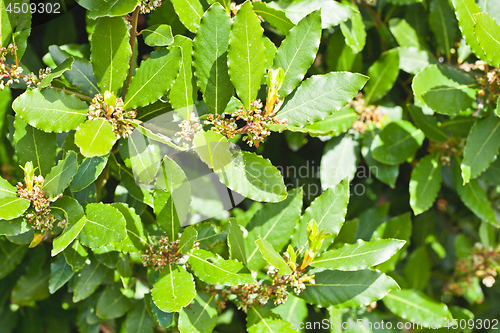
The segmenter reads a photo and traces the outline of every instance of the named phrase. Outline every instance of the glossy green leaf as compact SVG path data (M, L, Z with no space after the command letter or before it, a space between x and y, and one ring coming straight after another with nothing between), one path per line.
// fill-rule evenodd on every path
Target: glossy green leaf
M10 197L14 197L17 196L17 191L16 187L12 186L6 179L0 177L0 198Z
M351 107L345 107L340 110L320 121L314 123L303 128L290 128L290 130L295 131L295 130L308 132L307 133L312 136L321 136L330 135L337 136L348 131L352 126L354 122L359 116Z
M198 234L195 228L191 226L185 228L180 238L179 246L177 251L185 255L193 248L194 244L197 239Z
M463 179L466 183L473 179L477 178L481 173L485 171L496 158L498 154L500 146L500 119L495 116L491 116L479 120L473 125L468 136L464 150L464 158L461 165Z
M453 4L455 8L455 13L458 20L458 24L464 38L467 44L476 55L479 58L486 61L486 57L483 50L481 48L477 39L475 35L474 28L476 24L476 18L473 16L481 11L481 10L474 0L452 0Z
M126 227L127 237L122 241L112 246L117 250L123 252L138 252L145 249L148 243L140 216L135 212L134 208L129 207L127 204L115 202L112 206L120 211L120 212L124 217L126 221Z
M0 235L14 236L26 233L27 232L31 229L27 219L22 216L20 216L20 217L9 220L0 220Z
M87 221L84 214L84 211L80 204L74 199L68 196L64 196L55 201L51 206L52 215L61 219L67 219L68 225L62 233L58 237L53 240L53 248L51 254L53 256L57 255L73 242L80 233Z
M78 271L82 269L86 265L86 261L88 258L88 253L85 249L79 242L80 241L76 240L70 247L68 247L62 252L67 262L72 268L74 271Z
M203 94L203 99L211 112L218 114L223 112L230 99L233 94L234 89L228 74L227 55L229 36L231 28L231 19L228 13L217 2L206 11L201 20L201 23L193 42L193 63L198 86Z
M96 180L100 175L106 166L109 155L107 155L100 157L94 157L86 158L78 168L78 170L72 181L71 180L70 188L72 192L77 192L82 190L88 186Z
M421 291L425 289L428 285L431 274L431 265L427 251L425 246L418 248L412 252L408 259L404 272L405 277L412 289Z
M253 11L251 2L245 2L239 10L234 19L230 32L228 54L227 53L229 75L238 95L244 106L248 108L255 99L260 88L262 78L265 72L266 63L265 59L265 49L263 41L263 30L257 16Z
M19 1L17 0L4 0L0 2L0 43L2 47L6 47L12 43L18 47L17 56L20 61L27 48L27 40L31 31L31 21L32 15L30 10L24 11L21 8L27 4L29 6L30 2L26 0ZM20 10L16 13L16 4Z
M460 32L458 27L458 23L448 0L432 0L430 4L429 22L431 30L432 30L443 53L446 54L447 58L451 60L451 50L460 36Z
M16 115L14 125L15 130L13 138L15 143L15 149L19 160L19 164L24 166L28 162L32 162L34 168L38 168L34 172L43 176L47 175L54 164L56 159L57 142L55 133L46 133L33 127L28 124L20 117Z
M124 108L128 109L140 106L145 106L154 102L161 98L172 86L179 72L182 57L180 48L175 47L168 51L164 49L152 52L149 58L141 63L140 67L136 71L136 73L132 80L126 95Z
M365 100L367 104L371 101L375 101L380 99L390 91L395 83L399 73L399 54L398 49L393 49L383 53L379 59L368 68L368 76L373 79L368 81L364 89L365 95Z
M326 55L326 62L329 71L340 71L361 72L362 62L362 53L356 53L346 44L345 39L341 32L342 31L336 31L328 42L328 45Z
M391 278L380 272L368 270L352 271L334 271L328 270L315 274L315 285L306 285L306 289L298 296L304 299L307 303L314 304L322 307L326 307L334 305L342 308L347 307L355 307L364 306L381 299L391 291L399 289L397 283Z
M85 210L86 212L87 222L79 237L81 243L84 245L94 249L101 248L105 246L117 244L125 239L127 235L126 230L126 221L122 213L117 208L101 203L92 203L87 205Z
M195 33L200 24L201 18L203 14L203 8L199 1L200 0L172 0L172 3L179 18L186 28L192 32Z
M121 0L99 1L91 2L84 0L78 0L77 2L85 8L89 9L89 17L93 19L104 16L121 16L132 12L138 3L138 0Z
M149 333L154 331L155 322L149 315L146 307L144 301L138 301L135 305L129 313L128 313L124 323L124 331L126 332Z
M268 203L256 213L247 225L248 234L246 240L247 265L250 269L256 270L267 265L254 241L260 238L271 244L276 251L280 252L288 244L299 219L302 207L302 199L303 193L301 188L292 190L288 193L288 197L284 201L277 203Z
M26 199L18 197L12 197L8 196L10 197L5 197L0 199L0 220L10 220L16 218L20 216L27 210L30 205L30 201Z
M191 303L196 295L196 291L193 276L182 267L169 265L170 266L164 268L159 278L154 285L151 291L151 294L154 302L158 307L161 310L165 312L178 312L184 307Z
M45 88L51 85L51 83L54 79L59 77L63 75L63 73L71 69L75 58L69 57L61 63L45 77L41 80L39 85L38 86L39 89Z
M75 272L71 268L71 266L67 263L65 258L61 255L50 265L51 271L49 282L49 290L52 295L63 286L74 276Z
M13 103L12 107L18 115L34 127L46 132L63 132L75 129L86 119L88 108L87 104L76 97L72 95L68 95L61 91L57 91L53 89L45 89L41 90L35 89L36 90L27 91L18 97Z
M77 154L73 151L68 151L65 157L57 163L57 165L53 167L49 173L45 178L45 181L42 187L45 194L50 198L54 198L58 195L62 193L69 185L77 171L78 166L77 163Z
M105 319L109 319L118 318L124 315L131 307L132 303L120 290L120 286L118 284L114 284L107 287L101 295L97 303L96 310L96 315L100 318Z
M290 31L279 47L274 58L273 69L282 68L285 76L283 83L279 91L279 95L283 98L290 94L294 89L303 79L307 71L312 64L315 58L319 47L321 36L321 15L318 9L305 17L294 27Z
M20 264L26 253L28 249L28 247L24 245L20 245L12 243L2 238L0 240L0 244L2 251L0 251L0 262L2 263L0 266L0 278L2 279L10 273Z
M490 63L496 67L500 67L500 25L492 18L486 13L478 13L474 15L476 22L474 29L474 33L481 47Z
M174 42L174 38L172 34L172 29L170 25L164 24L160 24L151 26L142 30L142 35L144 39L145 44L152 47L159 46L166 46L171 44Z
M354 53L358 53L362 51L366 43L366 35L365 26L363 22L363 19L356 4L345 1L344 0L343 4L350 6L355 13L351 16L349 20L340 24L341 31L345 38L346 44L350 46Z
M313 220L317 223L319 230L325 229L325 232L332 233L332 240L337 236L345 220L345 215L347 211L347 206L349 199L349 180L344 178L341 182L325 189L323 193L313 201L309 207L305 211L301 218L292 240L292 245L297 248L308 246L307 231L307 223Z
M218 316L216 306L215 295L203 292L198 292L192 304L188 307L182 309L179 314L179 322L178 327L181 332L211 333L217 322L217 318Z
M391 32L394 36L399 45L403 47L415 47L418 49L427 49L428 47L423 38L425 36L419 36L417 30L412 27L405 19L395 18L389 19L389 28Z
M357 168L360 152L359 143L353 136L347 133L330 140L325 146L322 158L321 159L320 172L321 186L325 189L335 185L347 177L349 182L354 178Z
M425 68L414 77L412 86L415 97L422 103L436 112L447 115L454 115L469 108L475 99L477 83L475 79L467 74L449 66L435 65L430 65Z
M397 121L389 124L375 137L371 145L371 150L373 158L383 163L393 165L401 164L411 157L413 157L422 144L424 139L424 135L421 130L416 128L410 123L406 121Z
M230 257L239 261L246 265L247 263L246 256L247 258L245 243L244 235L242 230L240 226L236 220L231 220L230 223L229 232L227 240L229 249Z
M90 120L85 122L79 126L75 134L75 143L80 149L81 154L86 157L103 156L108 154L115 143L117 139L117 135L113 132L113 126L106 119L98 119L96 120Z
M173 322L174 313L170 312L164 312L159 309L153 301L150 293L144 295L144 300L149 313L154 320L155 320L156 324L164 328L167 328L171 326Z
M384 304L393 313L407 320L421 323L424 327L428 327L430 323L434 323L438 322L440 327L444 326L447 319L449 323L452 316L445 304L437 302L431 298L420 292L412 290L394 290L383 299Z
M273 166L269 160L264 158L257 154L244 151L237 151L233 153L233 159L226 169L216 172L220 181L230 189L250 199L263 202L278 202L284 200L287 194L285 186L281 174L277 168Z
M255 13L262 18L271 25L277 28L282 34L287 35L290 30L294 27L294 23L289 19L284 10L280 10L272 7L267 3L263 2L254 2L252 5Z
M428 210L433 204L436 199L441 187L441 168L440 155L436 152L426 156L421 159L412 171L410 183L410 205L415 215L418 215Z
M78 302L90 296L94 292L104 279L108 270L106 267L95 258L91 258L89 264L85 265L78 273L75 278L73 300L73 302Z
M202 249L197 249L190 253L188 261L195 275L203 281L210 284L220 284L230 286L255 283L255 281L248 270L240 262L231 259L225 260L218 255Z
M94 75L97 79L97 83L102 93L109 91L116 95L126 79L128 73L130 57L133 56L129 42L130 34L123 17L103 17L98 19L92 35L91 44L91 61Z
M365 242L359 239L355 244L346 244L338 249L328 251L312 261L311 266L333 270L352 271L360 270L377 265L386 261L396 254L404 245L406 241L391 239L377 239L369 242Z
M194 148L200 158L207 166L215 171L220 171L225 172L230 166L232 156L230 150L230 144L226 137L219 133L210 130L206 131L201 130L196 133L193 139Z
M410 113L416 125L424 132L425 136L431 140L439 142L443 142L447 140L448 136L439 126L437 121L433 116L427 115L422 112L422 109L417 106L412 104L408 104L407 106Z
M280 275L289 275L293 273L291 269L280 254L275 250L271 244L264 240L259 238L259 239L255 241L261 253L263 258L265 259L267 263L273 266L278 269Z
M399 67L404 71L411 74L416 74L427 66L431 64L435 64L437 62L429 51L423 50L419 50L415 47L400 47L399 50Z
M48 285L50 276L48 270L44 270L39 272L40 273L35 275L32 271L28 274L21 276L18 280L11 293L10 301L15 304L26 306L33 302L44 300L50 296Z
M181 49L182 57L181 66L177 77L169 92L169 100L171 105L182 118L188 120L193 110L193 106L196 99L195 92L195 87L196 85L194 81L192 66L193 41L187 37L181 36L175 36L174 40L173 47L178 47Z
M281 120L288 118L287 125L303 127L324 119L345 106L363 87L369 78L363 75L344 72L334 72L324 75L316 75L311 77L306 80L286 99L277 116Z

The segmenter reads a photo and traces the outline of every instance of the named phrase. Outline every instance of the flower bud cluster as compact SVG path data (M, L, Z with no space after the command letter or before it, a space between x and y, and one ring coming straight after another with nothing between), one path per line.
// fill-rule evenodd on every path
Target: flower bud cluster
M14 82L19 83L19 80L22 76L23 68L18 65L16 60L16 63L11 65L5 63L7 55L11 55L12 57L16 58L16 53L19 47L12 45L14 44L10 44L6 47L0 47L0 90L3 90L13 84ZM6 79L6 81L3 80Z
M472 68L482 71L487 75L484 75L477 76L477 81L480 85L480 89L477 94L484 104L496 103L500 95L500 69L490 69L487 63L481 61L477 61Z
M159 240L157 245L149 244L142 254L142 262L145 267L151 267L157 270L163 269L165 266L174 264L182 257L182 253L179 252L179 246L180 238L178 237L176 241L170 242L168 236L162 236Z
M57 219L51 215L50 200L46 198L42 190L44 179L42 176L33 176L32 184L32 188L20 182L16 186L17 192L17 196L29 200L34 210L26 215L26 217L33 228L43 232L47 232L53 228L53 224Z
M179 125L180 129L182 130L176 133L175 132L175 136L179 138L178 140L184 140L188 142L192 141L196 133L202 130L202 124L200 123L196 120L183 120Z
M145 14L149 13L153 11L162 5L162 1L160 0L143 0L140 4L140 12L141 14Z
M367 106L365 102L363 94L360 91L350 103L349 106L353 108L358 114L358 118L354 122L352 126L353 129L361 133L365 133L367 128L368 124L373 123L377 128L381 128L381 123L384 115L380 110L380 106L371 105Z
M473 278L479 278L486 287L492 287L498 274L498 270L500 262L500 246L495 249L491 248L486 248L480 243L476 243L471 253L468 257L457 260L455 267L455 272L453 281L449 283L445 286L445 290L457 295L462 295L472 286Z
M134 119L137 114L135 110L131 110L127 111L123 109L124 103L121 97L117 97L115 105L107 105L104 98L101 94L96 94L92 100L92 104L89 106L88 119L91 120L96 120L100 118L106 119L113 127L114 133L119 137L127 138L133 131L134 127L129 123L125 121L128 119Z
M464 147L465 147L466 139L464 138L459 138L453 135L452 134L445 142L441 142L431 141L428 147L428 152L431 153L437 150L440 154L440 160L443 165L450 165L452 156L458 157L462 156Z

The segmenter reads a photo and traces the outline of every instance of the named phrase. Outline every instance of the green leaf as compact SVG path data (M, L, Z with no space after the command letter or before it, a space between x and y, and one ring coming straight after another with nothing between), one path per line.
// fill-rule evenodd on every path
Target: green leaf
M277 51L277 47L275 45L267 36L263 36L264 46L265 46L266 62L266 68L270 69L275 57ZM267 82L267 75L265 75L262 79L261 85L262 84L266 84ZM230 104L227 106L230 107Z
M239 97L245 107L249 108L251 103L256 99L265 71L266 65L265 48L263 40L263 30L257 16L253 11L251 2L245 2L238 11L234 19L230 32L228 54L228 63L229 75Z
M436 112L447 115L455 115L469 108L476 97L476 89L473 88L477 86L476 80L471 76L449 66L435 65L430 65L425 68L414 77L412 86L415 97L422 103Z
M30 205L30 201L26 199L18 197L5 197L0 199L0 220L10 220L16 218L20 216L27 210Z
M192 32L195 33L200 24L201 19L204 11L202 6L198 0L172 0L172 3L179 18L186 28Z
M85 122L79 126L75 134L75 143L80 149L81 154L86 157L103 156L108 154L115 143L117 139L117 135L113 132L113 126L105 119L97 119L95 120L90 120Z
M474 27L474 32L476 36L478 42L484 52L489 63L494 65L496 67L500 67L500 27L493 18L492 18L486 13L478 13L473 15L476 20L476 23Z
M79 167L77 172L70 184L70 190L73 192L77 192L82 190L88 186L96 180L100 175L106 166L109 155L106 155L101 157L94 157L86 158Z
M77 172L78 165L77 164L77 154L73 151L68 151L65 157L61 160L54 166L46 177L42 188L45 194L50 198L54 198L58 195L62 193L69 185L74 176Z
M290 20L284 11L271 7L268 3L262 2L255 2L252 4L254 12L261 17L272 26L277 28L282 34L287 35L290 30L294 27L294 23Z
M411 178L409 187L410 195L410 205L415 215L418 215L426 211L432 206L438 195L441 185L441 165L439 153L435 152L434 153L427 155L420 160L411 173Z
M397 284L392 278L380 272L368 270L352 271L332 271L328 270L315 274L315 285L306 284L306 289L298 296L304 299L307 303L314 304L323 307L335 306L343 308L365 306L384 297L392 290L400 289Z
M18 156L19 162L20 165L24 165L28 162L32 162L34 168L39 168L34 172L45 177L54 164L56 159L57 142L55 133L46 133L35 128L26 123L21 117L17 116L16 115L14 123L15 132L13 137L15 145L15 149Z
M179 314L179 318L178 327L181 332L188 332L211 333L216 324L218 316L216 306L215 295L199 291L191 305L182 309Z
M331 187L326 188L324 192L312 202L310 206L306 209L300 220L299 224L292 239L292 245L297 248L308 246L307 231L307 224L313 219L317 224L319 230L325 229L325 232L332 233L332 240L337 236L345 220L345 215L347 211L347 206L349 199L349 182L347 178Z
M476 55L479 59L486 60L486 57L483 50L481 48L475 34L474 28L476 24L476 19L474 15L480 12L481 10L474 0L452 0L453 4L455 8L455 13L458 20L458 24L464 38L467 44Z
M284 200L287 194L285 186L281 174L277 168L273 166L271 162L257 154L244 151L233 152L233 157L231 162L226 169L216 172L220 181L230 189L246 197L256 201L267 202L278 202Z
M350 46L354 53L358 53L362 51L366 43L366 32L362 17L356 4L345 1L344 0L344 4L350 6L355 13L351 16L349 20L340 24L341 31L345 38L346 44Z
M312 136L317 136L330 135L337 136L349 130L354 122L359 116L355 110L349 107L345 107L340 110L336 112L322 120L314 123L303 128L298 128L306 131ZM293 132L294 128L291 129Z
M17 191L16 187L12 186L6 179L0 177L0 198L11 197L16 197L17 195Z
M1 247L0 256L0 279L2 279L14 270L21 262L28 249L28 247L24 245L18 245L6 240L0 238L0 249Z
M125 322L124 321L125 332L150 333L154 331L155 322L149 315L146 307L144 301L138 301L132 309L127 315Z
M489 167L489 166L496 158L498 154L500 146L500 119L494 115L481 119L475 122L470 131L464 150L464 158L461 164L462 174L465 183L476 178Z
M318 9L305 17L294 27L290 31L286 38L282 42L274 58L273 69L283 68L285 76L282 86L279 91L279 95L283 98L290 94L294 89L303 79L307 71L312 64L315 58L319 47L321 36L321 15Z
M97 83L102 93L109 91L117 95L119 90L122 86L128 74L130 57L133 56L129 42L130 34L123 17L103 17L98 19L92 35L91 44L91 61L94 75L97 79Z
M18 279L16 284L11 293L11 302L23 306L27 306L31 303L45 299L50 296L48 285L50 275L47 269L40 272L41 273L34 276L32 272L26 274L22 276Z
M410 286L415 290L422 290L427 287L431 274L431 266L429 258L425 246L420 247L413 251L409 257L404 270L404 275Z
M54 79L59 77L63 75L63 73L71 69L75 58L69 57L61 63L45 77L41 80L39 85L38 86L39 89L45 88L51 85L51 83Z
M416 128L409 122L402 120L401 121L393 122L387 125L380 133L375 136L371 145L371 150L373 158L383 163L393 165L400 164L413 157L422 144L424 139L424 135L421 130Z
M5 220L0 220L0 235L14 236L26 233L27 232L31 229L28 223L27 219L21 216L17 218L9 220L3 221Z
M40 90L36 89L27 91L21 95L13 102L12 107L17 114L34 127L46 132L64 132L76 129L86 118L88 110L87 104L76 97L72 95L68 95L61 91L57 91L53 89L46 89Z
M155 320L156 324L164 328L167 328L171 326L173 322L173 319L174 313L169 313L161 311L156 305L153 301L150 293L144 295L144 300L149 313L154 320Z
M138 3L138 0L117 0L101 1L91 2L90 6L87 0L78 0L77 2L81 5L89 10L88 16L92 19L96 19L97 17L108 16L121 16L132 12Z
M195 92L195 84L193 74L192 65L193 41L187 37L177 35L174 39L173 47L178 47L181 49L182 57L181 66L177 77L169 92L169 100L171 105L176 111L179 116L188 121L193 110L193 106L196 99Z
M351 7L345 4L341 4L333 0L324 0L320 1L314 0L309 0L295 1L291 2L281 0L283 1L277 1L269 2L268 5L273 8L284 10L288 18L295 24L296 24L311 12L321 9L322 17L322 28L325 29L336 26L350 18L355 12Z
M144 39L145 44L152 47L159 46L166 46L172 44L174 41L174 39L171 26L164 24L154 25L149 27L142 30L142 35Z
M341 32L342 31L336 31L332 36L328 43L326 55L326 61L327 67L329 71L344 71L359 72L361 71L362 55L361 53L354 53L350 46L345 43L345 39Z
M231 160L232 156L230 150L230 145L228 140L221 134L210 130L206 131L201 130L194 135L193 142L194 148L201 160L216 172L221 171L223 172L230 167Z
M377 239L366 243L360 239L354 244L346 244L338 249L325 252L319 258L315 259L311 262L311 266L333 270L354 271L365 269L382 263L388 260L393 256L405 245L406 241L391 239Z
M85 249L79 242L80 241L76 240L75 241L72 246L68 247L62 252L67 262L72 268L74 271L78 271L84 267L88 258L88 253Z
M489 223L498 228L498 221L496 220L495 213L492 208L492 205L486 193L480 186L477 180L473 179L466 183L462 179L459 161L455 158L454 163L454 182L456 190L460 198L466 207L470 209L480 219Z
M369 78L360 74L356 74L345 72L332 72L324 75L316 75L311 77L306 80L286 99L277 116L281 120L288 118L287 125L303 127L324 119L345 106L363 87Z
M87 221L85 217L83 209L79 203L74 199L67 196L63 196L53 203L50 207L53 215L58 218L67 220L68 225L61 235L53 240L53 248L51 254L53 256L57 255L73 242L80 233Z
M395 18L389 19L389 28L391 32L394 36L399 45L403 47L415 47L420 50L421 49L427 49L428 47L423 37L419 36L417 30L412 27L405 19Z
M180 238L179 246L178 248L178 252L182 253L184 255L188 254L188 253L193 247L198 235L197 231L192 226L188 226L190 227L185 228Z
M427 66L431 64L436 64L437 62L434 57L429 51L425 50L419 50L414 47L399 47L399 67L404 71L410 74L416 74Z
M117 244L125 239L127 235L126 230L126 221L122 213L117 208L101 203L89 203L86 207L87 222L79 237L81 243L93 249L101 248L105 246Z
M50 267L51 271L49 282L49 291L52 295L63 286L74 276L75 272L71 268L71 267L66 261L65 256L59 256L55 261L51 263Z
M408 104L407 106L410 113L414 121L418 127L420 129L424 132L425 136L431 140L439 142L443 142L447 140L448 136L440 127L435 117L428 115L423 113L422 109L417 106L412 104Z
M439 303L422 293L414 290L394 290L383 299L384 305L393 313L409 321L421 323L424 327L428 327L430 323L439 323L439 327L442 327L446 322L446 320L450 321L452 317L447 306L443 303Z
M93 73L92 64L88 60L75 56L72 68L63 74L68 81L77 87L80 91L89 96L93 96L99 93L99 89L97 84L97 80ZM53 45L49 47L49 51L52 58L56 65L60 65L65 61L73 56L71 54L63 50L59 46Z
M124 109L129 109L147 105L157 101L160 98L170 89L178 75L182 59L181 50L176 47L168 51L164 49L152 52L149 58L141 63L140 67L136 71L136 73L132 80L125 98L125 102Z
M123 252L138 252L144 249L148 243L147 238L145 234L143 225L140 216L135 212L134 208L128 207L128 205L123 203L116 202L111 205L120 211L120 212L124 217L126 221L126 227L127 237L122 241L112 246L117 250Z
M240 226L237 221L233 219L234 220L230 220L230 224L228 236L227 240L229 249L230 257L237 260L241 262L247 266L245 241L243 232Z
M399 74L399 54L398 49L393 49L383 53L379 59L369 67L368 72L368 76L373 79L368 81L364 89L365 95L365 100L367 104L380 99L388 93L392 88Z
M433 0L430 4L429 22L431 30L432 30L443 53L446 54L448 59L451 59L451 50L454 46L456 41L460 38L460 33L458 27L458 23L448 0Z
M12 43L18 47L17 53L18 61L22 58L27 46L27 39L31 32L31 10L23 11L22 9L23 5L30 5L30 1L24 0L20 1L16 0L4 0L0 2L0 42L1 46L6 47ZM15 5L18 5L21 10L16 13Z
M193 42L193 63L198 86L203 94L203 99L207 105L210 111L216 114L221 114L233 95L234 89L228 74L227 55L229 36L231 28L231 19L228 13L224 10L220 4L216 3L206 11L201 20L201 23Z
M347 177L349 182L354 178L357 168L359 157L359 143L351 134L347 133L329 140L325 146L322 158L321 159L320 171L321 185L324 189L335 185Z
M289 275L293 273L291 269L280 254L275 250L272 245L264 240L259 238L259 239L255 241L264 259L271 265L277 268L279 272L279 274L284 275Z
M114 284L107 287L101 295L97 303L96 310L96 315L100 318L105 319L109 319L118 318L124 315L130 308L132 304L131 300L124 295L120 290L120 286L118 284Z
M165 312L178 312L184 307L191 303L196 295L196 290L192 275L183 268L175 265L170 265L164 268L159 278L154 285L151 294L154 302L158 307L161 310Z
M267 264L262 257L255 241L260 238L271 244L277 251L282 251L284 247L288 244L299 219L302 207L302 199L303 195L302 188L289 191L287 199L278 203L269 203L265 205L256 213L247 226L248 234L246 240L247 265L249 269L256 270L263 267Z
M90 259L90 263L84 266L79 272L75 278L73 300L75 303L80 301L90 296L94 292L104 279L108 270L107 268L94 257Z
M275 307L271 311L279 315L284 320L291 322L294 318L299 322L305 321L308 314L308 310L306 302L302 299L291 294L289 294L286 302Z
M195 275L206 283L213 284L219 284L231 286L246 284L254 284L255 280L251 275L250 271L247 270L243 264L235 260L225 260L217 254L201 249L195 249L190 255L188 261Z

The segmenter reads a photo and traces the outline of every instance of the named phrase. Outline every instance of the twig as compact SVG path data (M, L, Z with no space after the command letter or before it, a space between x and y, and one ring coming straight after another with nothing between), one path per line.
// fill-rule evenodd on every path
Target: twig
M79 93L67 90L64 88L60 88L52 86L49 87L56 90L62 91L69 95L73 95L79 98L79 99L91 102L92 100L92 98Z
M132 15L131 21L132 27L130 34L130 41L129 41L131 48L132 53L131 56L129 64L129 70L126 84L123 90L122 98L125 98L126 95L132 78L133 68L133 63L135 50L135 46L137 35L137 31L138 17L140 9L140 8L141 7L137 6L134 11Z

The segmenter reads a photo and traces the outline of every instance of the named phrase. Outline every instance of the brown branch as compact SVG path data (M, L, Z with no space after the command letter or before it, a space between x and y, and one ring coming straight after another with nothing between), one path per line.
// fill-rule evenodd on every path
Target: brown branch
M135 50L135 45L137 37L137 29L138 19L140 8L141 7L137 6L134 11L132 15L131 21L132 27L130 34L130 39L129 43L130 43L132 53L131 56L129 64L129 70L126 84L123 90L122 97L123 99L127 93L132 77L133 70L134 66L133 65Z
M90 102L92 101L92 98L82 94L75 92L67 90L64 88L60 88L52 86L49 87L56 90L62 91L69 95L73 95L77 97L82 100L84 100Z

